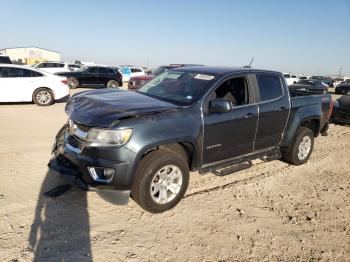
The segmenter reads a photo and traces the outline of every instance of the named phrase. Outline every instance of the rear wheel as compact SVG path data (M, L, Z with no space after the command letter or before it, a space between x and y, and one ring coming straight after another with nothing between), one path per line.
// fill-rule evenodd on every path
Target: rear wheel
M184 158L177 153L165 150L156 150L146 155L141 161L137 170L135 181L132 190L132 197L142 208L152 213L158 213L166 211L177 205L183 197L187 189L189 181L189 170L188 165Z
M40 88L36 90L35 91L32 98L34 103L40 106L47 106L52 104L54 100L54 97L52 91L46 88Z
M311 129L304 127L300 127L297 132L296 135L295 139L292 146L288 149L283 152L283 158L285 162L295 165L299 165L303 164L307 162L312 152L314 144L314 135Z
M110 80L109 82L108 80L107 87L108 88L118 88L119 86L118 82L114 80Z
M79 86L79 82L76 78L72 77L71 77L67 79L67 83L69 88L72 89L74 89L78 87Z

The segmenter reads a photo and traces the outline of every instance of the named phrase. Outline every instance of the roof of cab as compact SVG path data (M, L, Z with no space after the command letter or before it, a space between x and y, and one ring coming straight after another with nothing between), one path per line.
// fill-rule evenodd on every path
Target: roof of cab
M259 69L244 67L224 67L204 66L189 66L185 67L178 67L173 69L169 69L169 70L182 71L194 72L206 74L212 74L216 75L221 76L234 73L242 73L253 72L268 73L281 74L281 72L269 70Z

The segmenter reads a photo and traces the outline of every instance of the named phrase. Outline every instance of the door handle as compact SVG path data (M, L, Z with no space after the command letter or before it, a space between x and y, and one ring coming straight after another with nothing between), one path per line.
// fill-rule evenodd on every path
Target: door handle
M280 112L286 110L286 107L280 107L278 111Z
M243 118L246 119L253 117L255 115L253 113L249 113L245 115L244 114Z

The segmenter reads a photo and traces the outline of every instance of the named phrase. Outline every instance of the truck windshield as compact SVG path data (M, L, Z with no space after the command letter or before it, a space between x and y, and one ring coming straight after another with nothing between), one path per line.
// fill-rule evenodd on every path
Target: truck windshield
M172 70L164 72L141 87L137 92L162 100L178 105L188 105L194 102L212 83L215 80L216 76L211 74L205 74L193 72L170 71Z

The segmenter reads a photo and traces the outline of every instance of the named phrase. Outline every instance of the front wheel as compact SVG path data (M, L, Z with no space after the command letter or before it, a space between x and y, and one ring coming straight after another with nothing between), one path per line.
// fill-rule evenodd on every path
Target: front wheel
M131 193L134 200L144 209L152 213L160 213L169 210L178 204L183 197L187 189L189 181L189 171L188 164L182 156L173 152L165 150L156 150L146 155L141 161L137 170L135 181Z
M292 146L288 149L283 152L283 158L285 162L295 165L301 165L307 162L312 152L314 144L314 135L311 129L304 127L300 127L297 132L296 135L295 139Z
M118 82L114 80L110 80L109 82L108 80L107 87L108 88L115 88L119 87L119 86Z

